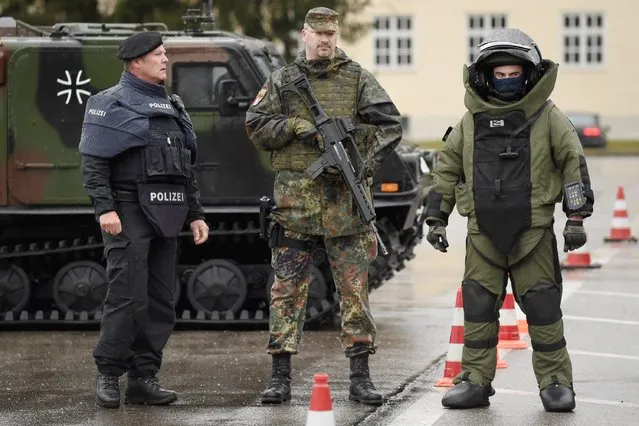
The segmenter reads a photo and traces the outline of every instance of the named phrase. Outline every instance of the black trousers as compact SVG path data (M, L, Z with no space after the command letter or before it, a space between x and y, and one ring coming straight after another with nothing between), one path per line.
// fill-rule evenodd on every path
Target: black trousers
M175 295L177 252L177 239L160 237L148 222L139 205L135 203L120 202L118 210L123 230L117 237L103 232L104 252L106 257L109 286L104 308L99 339L92 353L100 373L120 376L126 372L131 377L155 376L161 366L163 350L175 325Z

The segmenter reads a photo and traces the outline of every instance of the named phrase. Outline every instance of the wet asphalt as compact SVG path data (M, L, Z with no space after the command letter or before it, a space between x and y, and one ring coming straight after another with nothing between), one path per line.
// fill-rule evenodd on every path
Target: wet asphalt
M175 331L166 348L160 379L163 386L179 392L178 402L168 407L124 406L111 411L94 405L95 368L91 355L98 331L0 331L0 426L37 425L301 425L306 421L314 373L328 372L335 420L337 425L486 424L637 424L639 420L639 343L634 338L639 321L639 245L609 245L602 241L609 232L617 186L624 185L629 214L635 235L639 232L639 170L636 157L593 157L588 160L596 197L596 214L586 222L590 251L604 263L601 269L565 273L564 313L567 339L575 373L577 408L573 414L545 414L537 393L528 349L501 352L510 367L498 371L494 386L498 389L489 408L460 411L442 409L440 401L445 390L432 386L441 376L448 346L455 294L463 271L465 222L454 214L447 232L451 246L446 254L437 253L426 242L417 249L417 257L390 281L371 294L371 305L378 328L378 352L370 358L373 382L388 399L382 407L368 407L348 401L348 362L340 348L337 330L305 332L300 353L293 358L293 400L281 406L261 406L259 395L267 383L271 359L264 353L268 334L264 331ZM555 229L559 236L565 221L559 208ZM127 379L120 379L123 392Z

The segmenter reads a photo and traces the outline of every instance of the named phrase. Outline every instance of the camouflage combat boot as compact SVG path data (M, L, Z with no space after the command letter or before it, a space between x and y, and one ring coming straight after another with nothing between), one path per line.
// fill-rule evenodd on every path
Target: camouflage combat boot
M290 388L291 376L291 353L282 353L272 355L272 368L271 377L267 389L262 393L261 402L264 404L280 404L291 399L291 392Z
M382 395L378 393L370 378L369 367L368 363L369 357L369 353L363 353L350 358L350 377L349 400L369 405L381 405L383 401Z
M107 408L118 408L120 405L120 400L119 377L116 376L98 373L96 380L96 401L98 405Z
M569 387L558 383L554 383L540 391L540 397L545 410L551 412L568 412L574 410L576 405L575 400L575 392Z
M125 404L167 405L177 400L177 395L174 391L161 388L156 377L152 376L146 377L128 377L128 384L125 395Z
M489 397L495 395L495 389L490 385L482 386L474 384L468 381L468 377L469 373L465 373L461 382L455 385L455 387L447 392L442 399L442 406L455 409L458 408L470 408L490 406Z

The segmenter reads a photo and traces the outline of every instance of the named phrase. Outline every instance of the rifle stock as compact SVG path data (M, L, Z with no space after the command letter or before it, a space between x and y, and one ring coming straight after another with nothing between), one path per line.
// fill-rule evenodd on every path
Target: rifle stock
M280 89L282 93L291 92L299 96L310 110L319 133L323 139L322 155L304 171L310 179L316 179L326 168L331 167L339 170L352 195L360 216L369 226L375 235L381 251L384 256L388 255L388 251L380 236L375 224L376 215L373 205L366 192L365 188L356 172L357 167L360 171L363 165L356 146L351 134L355 129L351 120L346 118L336 119L327 116L313 92L305 75L301 74L297 78L286 84Z

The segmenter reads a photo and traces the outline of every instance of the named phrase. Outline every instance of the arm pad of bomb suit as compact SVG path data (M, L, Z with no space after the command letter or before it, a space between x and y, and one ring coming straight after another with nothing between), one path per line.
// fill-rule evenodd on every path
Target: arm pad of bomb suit
M579 156L579 166L581 177L581 181L566 184L564 188L564 199L562 205L564 212L568 217L578 215L584 218L590 217L593 213L594 201L594 193L592 189L586 161L584 156Z
M426 222L429 226L434 225L440 224L443 226L447 226L448 222L449 214L441 210L441 207L443 196L441 193L431 190L428 195L427 201L426 212Z

